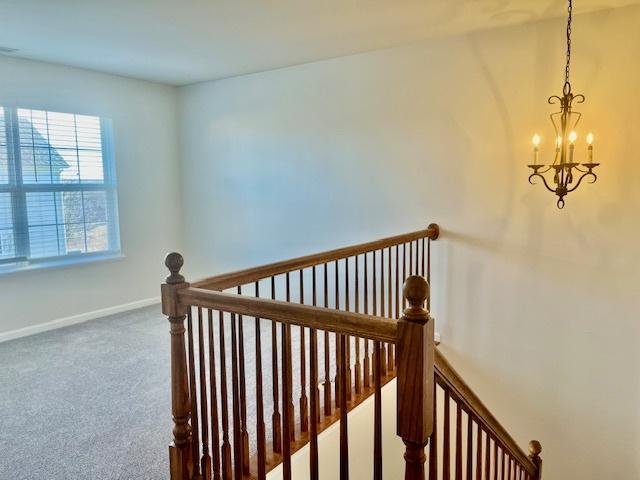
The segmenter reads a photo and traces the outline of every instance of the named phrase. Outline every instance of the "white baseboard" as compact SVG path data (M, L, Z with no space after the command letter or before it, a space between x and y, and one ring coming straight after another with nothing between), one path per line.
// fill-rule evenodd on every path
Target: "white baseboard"
M18 329L7 332L0 333L0 343L11 340L43 332L72 325L103 317L136 309L160 303L160 297L155 297L142 300L114 306L80 314L54 320L44 323Z

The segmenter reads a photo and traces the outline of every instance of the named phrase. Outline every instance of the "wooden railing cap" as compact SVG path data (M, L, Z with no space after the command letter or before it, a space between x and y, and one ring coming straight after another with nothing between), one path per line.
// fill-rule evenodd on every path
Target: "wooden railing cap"
M170 270L170 275L166 279L166 284L177 284L185 282L185 277L179 273L181 268L184 264L184 258L180 253L176 252L168 253L165 259L165 266Z
M403 290L404 297L407 299L408 305L404 312L404 317L407 319L424 319L428 318L428 312L424 309L424 305L430 293L430 288L427 281L424 277L413 275L408 277L404 285Z
M428 225L428 229L430 232L430 236L428 237L432 240L437 240L439 237L440 233L440 229L439 225L435 223L432 223Z
M542 447L540 442L536 440L533 440L529 442L529 449L530 457L533 458L538 457L542 451Z

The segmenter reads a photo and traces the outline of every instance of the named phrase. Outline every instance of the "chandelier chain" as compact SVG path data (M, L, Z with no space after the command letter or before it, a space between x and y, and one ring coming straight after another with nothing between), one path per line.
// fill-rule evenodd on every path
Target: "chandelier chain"
M565 87L570 86L569 80L570 72L571 46L572 20L572 0L568 0L568 17L566 33L567 45L566 65L565 74Z

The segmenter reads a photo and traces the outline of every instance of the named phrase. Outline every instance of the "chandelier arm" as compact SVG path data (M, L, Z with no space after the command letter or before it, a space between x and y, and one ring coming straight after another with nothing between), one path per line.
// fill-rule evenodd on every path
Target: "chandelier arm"
M567 190L567 194L568 193L572 192L578 188L584 178L588 177L592 177L593 179L594 180L588 183L595 183L597 179L597 175L591 171L589 171L581 176L577 183L572 188Z
M543 174L551 170L552 168L552 166L545 166L547 167L543 170L539 170L535 173L542 174ZM555 160L554 163L555 165Z
M538 177L542 179L544 186L551 192L555 194L556 190L551 188L547 182L546 178L542 175L538 173L534 173L529 176L529 183L535 185L535 182L531 180L535 177Z

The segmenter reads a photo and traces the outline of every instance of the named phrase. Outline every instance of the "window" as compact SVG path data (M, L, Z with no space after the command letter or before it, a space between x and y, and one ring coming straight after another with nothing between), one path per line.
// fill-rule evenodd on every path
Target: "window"
M120 250L117 215L116 183L112 151L110 121L98 117L18 108L0 108L0 272L16 270L37 265L60 264L84 259L89 260L117 254Z

